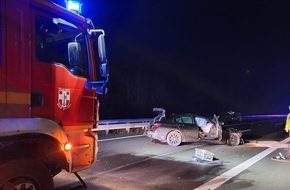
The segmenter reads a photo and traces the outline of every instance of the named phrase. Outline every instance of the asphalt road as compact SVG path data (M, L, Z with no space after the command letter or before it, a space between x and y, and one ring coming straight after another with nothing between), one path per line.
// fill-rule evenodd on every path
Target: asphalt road
M158 143L154 143L144 136L138 136L123 138L100 140L99 145L98 162L86 170L79 172L79 174L85 181L89 190L182 190L205 189L231 190L238 189L246 189L250 190L263 189L290 189L290 163L274 161L271 158L280 154L287 155L288 145L288 139L284 140L287 136L283 132L280 121L262 121L246 122L234 127L242 129L251 129L251 132L246 132L243 136L246 144L237 146L229 146L224 144L204 143L187 143L177 147L171 147L165 144ZM54 178L56 190L66 190L80 184L74 175L66 172L62 172ZM215 157L223 164L198 164L192 160L195 152L195 148L205 149L215 154Z

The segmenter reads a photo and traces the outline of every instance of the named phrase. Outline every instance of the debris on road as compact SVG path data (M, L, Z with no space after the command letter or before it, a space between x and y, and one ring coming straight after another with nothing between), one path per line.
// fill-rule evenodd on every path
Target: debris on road
M195 148L195 157L200 159L202 160L209 161L213 161L213 159L214 153L207 151L207 150Z
M277 161L290 162L290 157L282 155L280 151L279 153L280 154L276 156L271 158L272 160Z
M290 162L290 145L288 145L288 150L287 155L282 155L281 151L280 153L279 151L279 155L273 157L270 159L277 161Z
M195 154L192 159L193 162L198 164L211 165L220 165L224 162L223 161L218 159L215 157L214 158L214 153L211 152L206 150L202 149L195 148Z
M288 146L287 151L288 149L287 154L288 155L282 155L281 151L280 153L279 151L279 155L276 156L271 158L272 160L279 161L290 162L290 144L286 145Z

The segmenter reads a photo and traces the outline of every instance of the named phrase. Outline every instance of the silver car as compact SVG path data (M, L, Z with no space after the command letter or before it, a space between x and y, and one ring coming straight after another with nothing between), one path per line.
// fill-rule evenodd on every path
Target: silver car
M178 114L171 116L167 119L163 121L154 123L151 128L146 131L146 134L152 141L157 140L161 142L165 142L171 146L179 146L183 142L196 142L202 140L208 140L221 141L223 136L222 125L224 123L220 123L217 116L214 115L214 117L210 119L206 117L200 116L193 114ZM226 141L230 145L237 145L240 143L241 135L240 131L231 130L233 134L228 135L229 139Z

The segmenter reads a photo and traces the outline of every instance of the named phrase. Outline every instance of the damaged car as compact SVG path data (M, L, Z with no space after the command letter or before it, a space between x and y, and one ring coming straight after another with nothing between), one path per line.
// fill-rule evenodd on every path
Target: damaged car
M187 113L189 114L175 114L164 120L153 123L150 128L146 130L146 136L150 138L153 141L158 140L158 141L166 143L171 146L178 146L184 142L195 142L204 140L205 141L215 141L220 142L224 136L222 128L223 122L219 121L219 116L214 115L213 119L193 114ZM242 132L232 129L228 129L227 140L227 144L234 146L239 145L241 141Z

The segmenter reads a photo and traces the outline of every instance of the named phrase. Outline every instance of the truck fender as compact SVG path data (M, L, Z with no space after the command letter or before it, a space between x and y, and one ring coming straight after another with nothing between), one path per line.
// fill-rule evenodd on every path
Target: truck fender
M61 147L65 155L66 159L67 162L71 164L72 160L71 155L71 151L69 150L65 150L65 145L69 143L68 138L64 130L60 125L53 121L48 119L42 118L1 118L0 121L0 137L7 137L15 135L28 134L43 134L47 135L51 137L57 141ZM71 167L70 165L69 168Z

